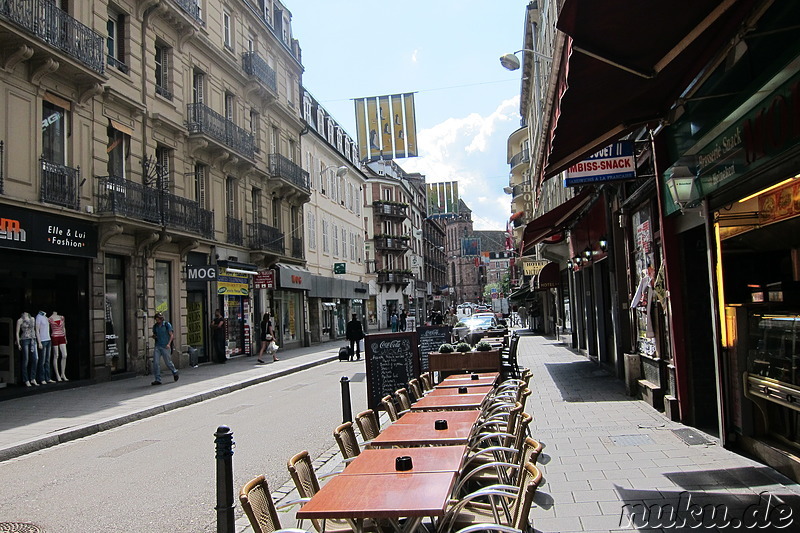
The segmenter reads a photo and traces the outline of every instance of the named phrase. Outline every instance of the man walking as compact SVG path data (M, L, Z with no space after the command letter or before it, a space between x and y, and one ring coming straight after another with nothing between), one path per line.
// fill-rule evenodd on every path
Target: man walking
M150 385L161 385L161 376L160 361L162 358L173 375L174 381L178 381L179 375L171 359L171 350L174 339L174 332L171 324L165 321L162 313L157 312L154 317L156 322L152 329L155 346L153 354L153 370L154 380Z
M350 354L352 358L355 354L356 360L360 360L360 340L365 337L362 326L356 314L352 314L352 320L347 323L346 328L346 337L350 342Z
M225 346L225 321L220 310L217 309L211 323L213 344L216 359L216 363L224 364L227 360Z

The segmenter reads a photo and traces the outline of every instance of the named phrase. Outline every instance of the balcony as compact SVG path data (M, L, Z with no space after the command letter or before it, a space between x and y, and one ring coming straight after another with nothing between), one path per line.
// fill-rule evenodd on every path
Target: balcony
M41 159L41 179L40 200L45 203L54 204L67 208L76 210L80 210L80 199L79 188L80 170L71 168L66 166Z
M401 270L381 270L376 273L378 274L377 281L380 284L393 284L406 285L413 279L411 271Z
M0 21L6 21L24 31L20 33L4 31L0 23L0 48L8 50L21 50L27 47L32 48L31 52L46 58L54 49L80 64L73 67L57 57L60 78L83 77L87 74L96 82L103 82L105 49L105 38L93 30L70 16L50 0L2 0L0 4ZM90 73L82 69L89 69Z
M201 17L201 12L200 7L196 0L173 0L180 8L184 12L195 22L203 27L205 25Z
M243 65L242 66L245 73L254 78L263 86L272 92L273 97L277 96L277 86L276 73L274 69L268 65L266 61L260 57L257 53L251 51L245 52L242 56Z
M214 111L204 104L187 104L187 128L191 134L202 134L250 159L254 159L255 149L255 142L253 134L237 126L231 121Z
M302 238L292 237L291 240L292 247L291 248L291 255L293 258L302 259L304 258L304 247Z
M381 216L395 218L407 218L407 211L408 204L398 203L400 202L374 201L373 204L373 214L377 216Z
M285 253L284 239L284 235L279 229L260 223L253 223L248 226L249 247L253 250L267 250L281 255Z
M408 248L407 244L409 239L408 237L382 236L378 236L376 235L373 240L374 244L376 250L395 251L405 252Z
M268 156L269 173L272 177L277 178L310 195L309 178L309 173L293 162L281 154L273 153Z
M102 214L109 214L165 226L175 229L197 234L210 239L214 237L213 213L200 207L199 203L156 188L150 187L118 177L108 176L99 178L97 197L97 213Z
M525 149L513 155L509 162L510 168L512 169L518 165L530 162L530 154L529 149Z
M226 242L230 244L239 245L243 245L244 241L243 228L243 224L241 220L227 215L226 220Z

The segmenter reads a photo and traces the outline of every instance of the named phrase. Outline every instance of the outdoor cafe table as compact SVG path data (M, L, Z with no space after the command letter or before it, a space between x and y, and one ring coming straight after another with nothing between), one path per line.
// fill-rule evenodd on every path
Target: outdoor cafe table
M462 394L458 392L460 387L466 387L467 391L465 394L488 394L495 388L491 385L483 385L473 386L465 383L456 387L436 387L426 395L429 396L441 396Z
M408 518L402 529L403 533L410 533L417 529L422 520L427 517L441 518L444 514L458 474L456 471L436 472L416 472L410 471L376 474L336 475L296 512L297 519L349 519L357 533L363 532L363 519L385 519L396 520L404 517Z
M412 458L412 468L411 473L460 471L464 457L467 451L467 445L454 446L419 447L409 448L371 448L365 449L349 463L340 475L389 474L396 474L395 459L400 456L408 456Z
M406 413L391 425L400 424L433 425L436 420L445 419L449 422L462 423L474 425L480 416L480 411L476 410L467 410L463 411L452 411L436 412L416 411Z
M488 373L477 373L479 379L475 380L472 379L472 374L459 374L451 375L441 381L436 387L455 387L467 385L494 385L501 374L494 372L490 372Z
M474 425L480 413L478 410L468 411L469 416L447 416L453 413L441 412L409 412L403 418L412 415L424 415L420 417L412 417L402 422L398 421L388 426L376 437L370 443L370 447L405 446L433 446L466 445L472 435ZM435 421L440 419L447 420L448 429L440 430L435 429Z
M460 394L440 396L431 396L430 394L420 399L411 406L411 411L459 410L470 409L479 409L488 393L481 394Z

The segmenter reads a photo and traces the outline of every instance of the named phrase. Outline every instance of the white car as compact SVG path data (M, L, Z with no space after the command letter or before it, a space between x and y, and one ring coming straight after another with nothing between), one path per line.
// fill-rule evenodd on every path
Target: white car
M499 326L493 313L476 313L460 321L464 325L454 327L453 332L454 337L460 342L467 342L472 345L476 344L484 335L487 330L491 329L495 329Z

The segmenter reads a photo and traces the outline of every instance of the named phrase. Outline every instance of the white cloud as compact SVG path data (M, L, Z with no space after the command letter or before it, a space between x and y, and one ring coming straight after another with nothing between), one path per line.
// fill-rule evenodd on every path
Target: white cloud
M418 53L419 51L415 49L412 53L411 58L412 63L417 63Z
M459 181L459 195L473 212L474 228L481 230L503 230L510 214L510 198L502 193L502 188L508 185L507 138L518 126L519 95L500 103L496 109L486 117L473 113L461 118L450 118L430 128L418 132L418 145L420 149L420 157L403 160L400 164L405 170L425 174L427 182Z

